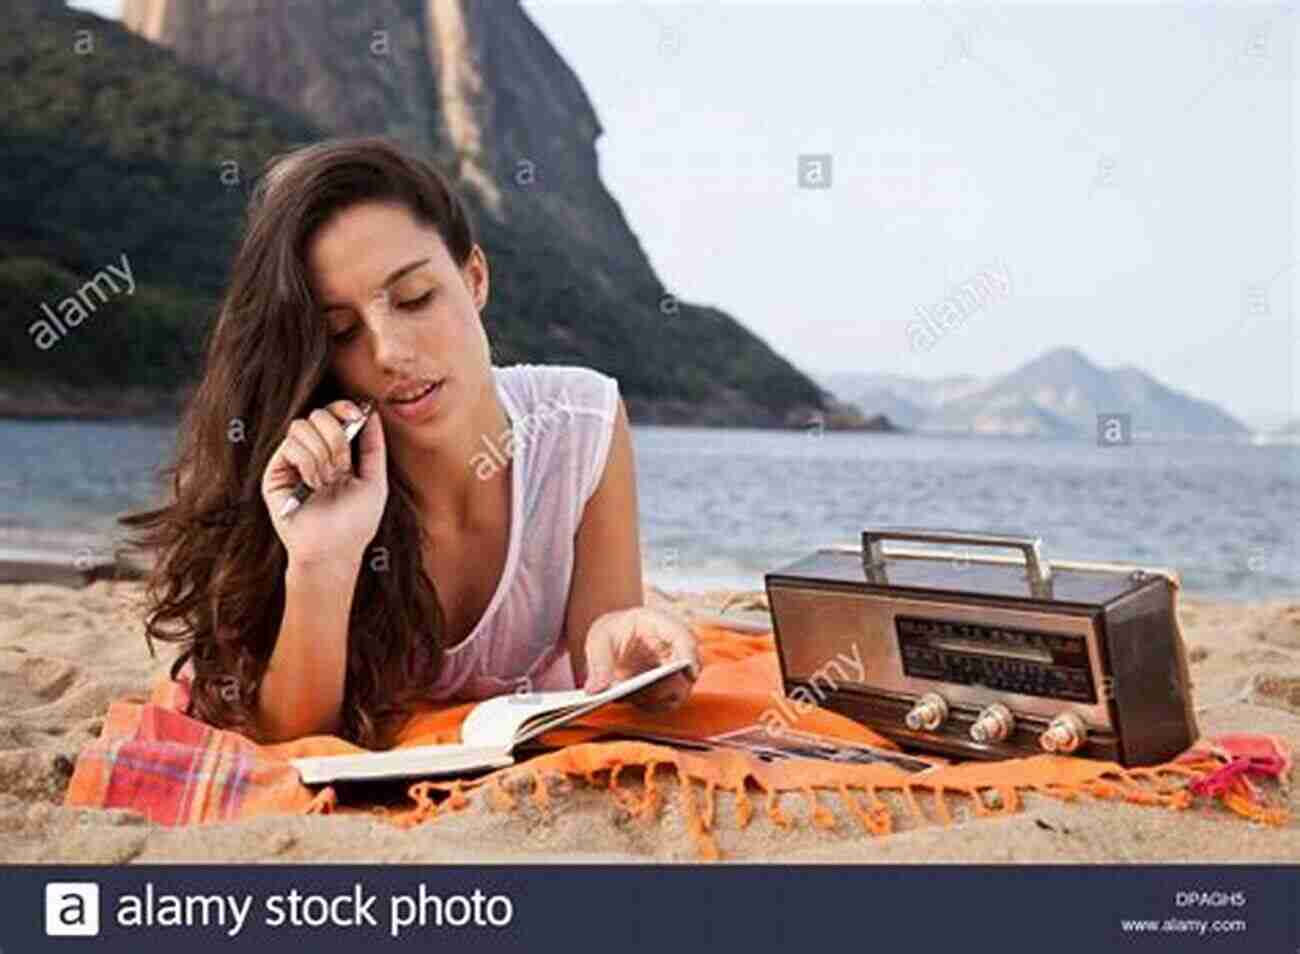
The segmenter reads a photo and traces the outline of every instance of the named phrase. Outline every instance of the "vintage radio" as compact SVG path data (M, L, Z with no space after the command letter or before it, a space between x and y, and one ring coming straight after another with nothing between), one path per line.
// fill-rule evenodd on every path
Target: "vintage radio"
M1175 612L1176 577L1170 572L1109 563L1047 562L1037 537L898 527L863 530L860 546L827 547L764 576L786 696L845 714L905 747L960 758L1002 758L1049 752L1111 760L1127 767L1162 762L1186 750L1197 737L1186 654ZM1016 555L882 547L888 541L1020 550Z

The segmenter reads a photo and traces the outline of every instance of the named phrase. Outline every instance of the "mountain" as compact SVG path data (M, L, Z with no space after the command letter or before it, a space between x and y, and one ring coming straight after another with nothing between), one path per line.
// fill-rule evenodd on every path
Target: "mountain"
M0 105L0 320L0 414L23 416L135 414L174 405L178 391L193 378L199 346L226 269L244 197L214 173L218 157L250 170L270 152L323 135L312 123L272 103L258 101L176 61L173 55L132 35L116 23L41 0L16 0L6 5L6 29L0 32L0 71L7 79ZM76 296L93 312L54 344L42 350L30 329L45 313ZM131 272L131 287L106 300L109 284L101 284L99 299L86 285L110 265Z
M905 429L914 429L927 413L927 408L895 393L887 388L874 388L859 394L851 403L866 412L881 414L899 427Z
M1245 436L1248 428L1216 406L1169 388L1136 367L1099 368L1077 349L1062 347L1051 350L1006 374L988 381L967 377L941 379L936 381L885 375L841 378L839 384L863 388L854 399L848 391L835 391L830 374L822 382L842 399L853 402L866 414L909 406L917 412L911 417L898 416L895 420L922 432L1012 435L1095 439L1099 414L1128 414L1135 435L1153 437L1183 437Z
M253 95L281 104L340 136L381 132L426 153L457 177L459 187L476 206L476 218L493 270L493 299L487 309L494 349L502 359L564 362L590 365L618 377L633 421L761 426L789 426L812 410L828 410L816 385L726 313L680 301L658 279L619 206L600 181L595 143L604 130L578 78L516 0L372 0L291 0L213 4L203 0L126 0L122 19L129 29Z
M850 372L832 372L819 377L820 384L842 399L851 400L868 413L878 410L886 411L883 405L878 408L875 401L894 401L901 414L916 413L935 408L944 401L963 396L981 388L984 382L974 375L958 375L935 379L923 379L894 374Z
M1300 446L1300 417L1293 417L1275 426L1259 428L1252 436L1252 443L1262 445L1277 444L1295 446Z
M0 293L10 319L0 329L0 412L39 413L42 405L75 413L111 407L112 392L132 385L169 395L193 381L197 346L213 316L248 191L270 156L330 136L384 133L440 164L464 196L492 270L492 292L485 314L495 362L577 363L617 376L633 422L785 428L833 407L815 383L724 311L679 300L656 275L617 203L600 182L595 144L602 128L581 83L515 0L375 0L360 5L351 0L126 0L122 25L45 0L13 0L0 46L0 64L10 81L0 111ZM134 266L141 290L109 303L46 354L36 351L26 331L43 304L59 300L124 253ZM227 166L240 171L234 187L217 173Z
M1114 370L1111 375L1120 391L1121 400L1129 402L1126 406L1143 407L1141 419L1135 419L1136 426L1148 428L1156 433L1183 436L1210 436L1246 434L1250 428L1211 402L1198 399L1166 387L1140 369L1129 366Z

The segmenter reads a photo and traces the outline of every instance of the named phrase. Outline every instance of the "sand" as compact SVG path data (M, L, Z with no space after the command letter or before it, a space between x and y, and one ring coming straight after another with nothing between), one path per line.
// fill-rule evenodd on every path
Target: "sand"
M0 584L0 860L12 863L241 862L697 862L697 854L679 805L675 775L667 769L657 783L669 794L656 820L631 819L601 790L560 776L551 780L551 807L543 811L524 798L515 812L496 810L475 791L467 807L405 832L370 818L335 816L278 817L177 829L155 825L136 812L65 809L61 801L80 746L98 737L109 702L130 694L143 696L151 682L169 668L176 647L159 643L157 660L150 657L141 624L141 583L100 581L82 588L44 583ZM776 827L760 809L744 830L736 828L733 796L719 792L715 833L725 861L745 862L1207 862L1300 860L1300 809L1296 790L1267 783L1268 792L1289 801L1292 820L1284 829L1252 823L1215 805L1182 811L1081 798L1073 803L1029 794L1019 815L995 819L976 818L954 797L954 825L913 819L895 799L897 831L881 837L865 833L830 794L819 799L837 818L832 831L813 827L803 794L782 795L781 808L795 823L787 830ZM1180 607L1203 734L1257 730L1279 734L1300 751L1300 603L1284 600L1240 605L1184 596ZM726 593L666 594L650 587L648 603L667 603L686 613L719 611ZM761 609L761 592L726 607L726 614ZM634 772L621 780L636 787Z

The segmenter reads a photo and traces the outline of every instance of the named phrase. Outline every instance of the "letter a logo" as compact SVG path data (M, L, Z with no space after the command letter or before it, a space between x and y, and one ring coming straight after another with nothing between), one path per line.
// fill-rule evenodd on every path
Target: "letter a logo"
M45 884L45 927L47 936L98 936L100 932L100 885L90 882L58 882Z

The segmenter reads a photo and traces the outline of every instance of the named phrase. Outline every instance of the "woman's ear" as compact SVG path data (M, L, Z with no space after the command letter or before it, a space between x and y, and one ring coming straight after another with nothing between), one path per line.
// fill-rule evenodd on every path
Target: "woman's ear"
M481 313L487 302L490 287L489 272L486 256L479 244L475 243L465 266L465 280L477 310Z

